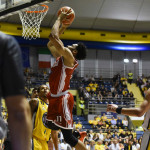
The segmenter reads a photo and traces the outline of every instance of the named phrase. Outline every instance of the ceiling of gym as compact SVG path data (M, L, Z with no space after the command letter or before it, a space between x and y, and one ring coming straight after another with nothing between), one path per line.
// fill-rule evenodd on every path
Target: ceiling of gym
M48 13L42 22L41 26L46 27L52 27L53 24L56 19L58 9L63 6L69 6L73 8L76 14L76 17L73 23L70 28L77 29L99 30L111 31L132 32L150 32L150 0L55 0L49 4L49 9ZM21 22L18 15L13 15L2 20L2 22L17 23L21 24Z

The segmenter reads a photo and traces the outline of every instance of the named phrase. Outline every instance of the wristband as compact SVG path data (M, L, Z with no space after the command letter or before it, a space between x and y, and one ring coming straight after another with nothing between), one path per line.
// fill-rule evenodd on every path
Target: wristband
M116 110L117 113L120 114L121 114L122 108L123 107L118 107Z

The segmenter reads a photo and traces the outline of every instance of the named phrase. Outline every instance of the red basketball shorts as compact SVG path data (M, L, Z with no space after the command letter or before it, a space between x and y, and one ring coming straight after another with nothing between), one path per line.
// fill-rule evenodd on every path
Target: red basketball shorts
M72 94L68 92L68 93L62 96L58 97L49 97L49 104L47 118L48 121L52 121L52 123L53 123L57 126L64 129L73 129L73 125L72 112L74 103L74 99Z

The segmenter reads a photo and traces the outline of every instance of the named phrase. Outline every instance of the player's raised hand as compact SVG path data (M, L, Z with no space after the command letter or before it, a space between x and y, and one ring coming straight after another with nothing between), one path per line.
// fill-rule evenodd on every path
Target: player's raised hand
M66 11L65 9L61 9L61 13L60 13L59 17L62 23L63 20L67 20L67 17L72 13L71 8L70 9Z
M116 114L116 108L117 110L118 106L114 104L108 104L107 107L107 112L115 112Z

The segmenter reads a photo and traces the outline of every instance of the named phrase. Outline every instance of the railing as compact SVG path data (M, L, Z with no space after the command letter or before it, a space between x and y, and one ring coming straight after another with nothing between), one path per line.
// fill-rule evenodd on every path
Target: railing
M99 78L101 76L104 78L113 78L113 76L119 73L122 76L126 75L124 76L127 77L130 70L133 72L134 78L134 79L143 74L145 75L143 76L150 76L150 69L135 69L135 68L131 70L132 69L128 70L124 70L123 68L99 68L95 69L95 67L91 68L86 67L82 70L81 71L78 67L78 77L82 77L88 75L90 77L92 75L97 78Z
M116 104L123 107L135 107L136 105L136 103L137 99L133 98L104 98L101 100L97 100L99 99L93 100L89 100L88 106L88 110L89 114L99 114L100 112L105 110L106 111L107 104Z

